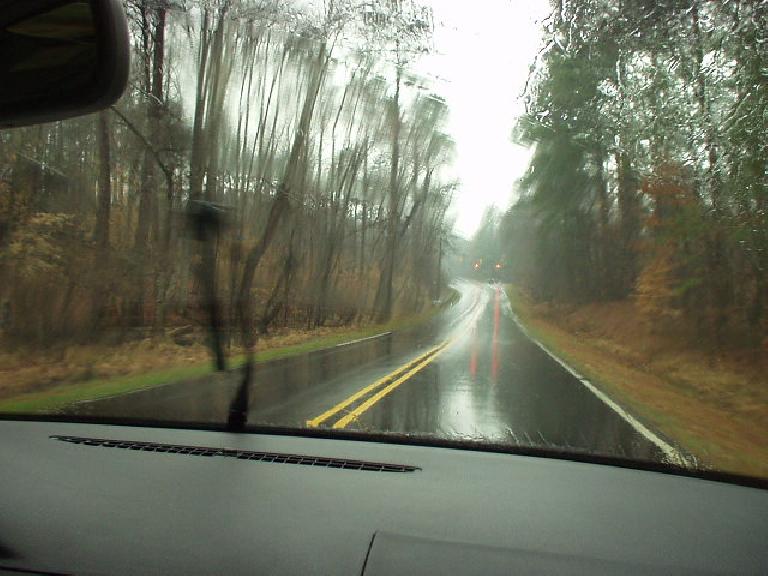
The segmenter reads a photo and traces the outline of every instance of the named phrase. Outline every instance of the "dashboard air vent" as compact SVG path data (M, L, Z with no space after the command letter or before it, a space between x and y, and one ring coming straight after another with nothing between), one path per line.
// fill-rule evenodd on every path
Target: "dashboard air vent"
M353 470L380 472L413 472L421 469L411 465L374 462L336 458L311 456L296 454L264 452L232 449L168 444L136 441L104 439L58 435L51 435L50 439L86 446L113 448L150 452L170 453L204 457L223 457L274 463L294 464Z

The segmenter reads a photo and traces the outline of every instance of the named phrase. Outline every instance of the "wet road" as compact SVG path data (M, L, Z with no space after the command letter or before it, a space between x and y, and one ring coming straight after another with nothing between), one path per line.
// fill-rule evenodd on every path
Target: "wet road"
M570 371L529 338L516 323L502 287L461 280L455 284L460 300L427 326L257 366L248 419L251 424L297 427L311 426L412 434L455 439L470 439L581 450L597 453L661 461L676 460L671 447ZM71 410L82 414L168 420L225 422L228 408L239 378L232 374L223 374L74 406Z

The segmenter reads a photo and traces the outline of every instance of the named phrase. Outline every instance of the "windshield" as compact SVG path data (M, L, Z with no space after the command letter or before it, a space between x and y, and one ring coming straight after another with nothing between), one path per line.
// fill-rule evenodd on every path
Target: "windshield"
M439 0L221 0L168 2L125 0L133 49L130 88L114 107L87 117L0 132L0 414L49 414L169 422L379 433L531 447L768 477L768 81L767 2L565 0L456 2Z

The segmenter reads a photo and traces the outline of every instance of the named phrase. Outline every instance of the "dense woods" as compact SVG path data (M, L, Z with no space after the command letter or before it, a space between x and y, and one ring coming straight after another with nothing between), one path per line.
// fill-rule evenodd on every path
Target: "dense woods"
M528 172L520 183L520 199L502 218L487 218L485 227L498 237L499 252L516 280L540 300L577 303L632 299L654 329L683 331L705 349L716 350L731 344L765 350L768 338L768 2L751 0L708 1L704 0L556 0L545 26L545 44L532 67L526 91L527 114L520 121L514 134L519 141L536 147Z
M446 213L455 186L442 173L453 146L443 129L447 111L444 101L411 72L410 64L429 48L433 24L430 10L412 1L306 3L275 0L126 0L133 50L129 92L109 110L91 116L0 133L0 330L8 343L45 345L60 341L89 341L167 333L170 328L205 322L213 306L223 331L233 341L285 325L303 328L387 320L398 314L418 311L438 296L441 240L446 233Z

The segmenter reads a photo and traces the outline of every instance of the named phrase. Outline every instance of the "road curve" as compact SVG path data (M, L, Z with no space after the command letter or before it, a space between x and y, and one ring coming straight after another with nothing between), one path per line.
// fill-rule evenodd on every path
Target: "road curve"
M316 427L413 434L452 439L478 440L569 449L647 460L675 462L679 457L675 450L530 338L517 324L501 287L463 280L454 284L460 295L458 302L426 326L257 366L248 417L249 424L297 427ZM80 414L198 422L225 422L228 407L238 381L236 374L222 374L72 406L66 411Z

